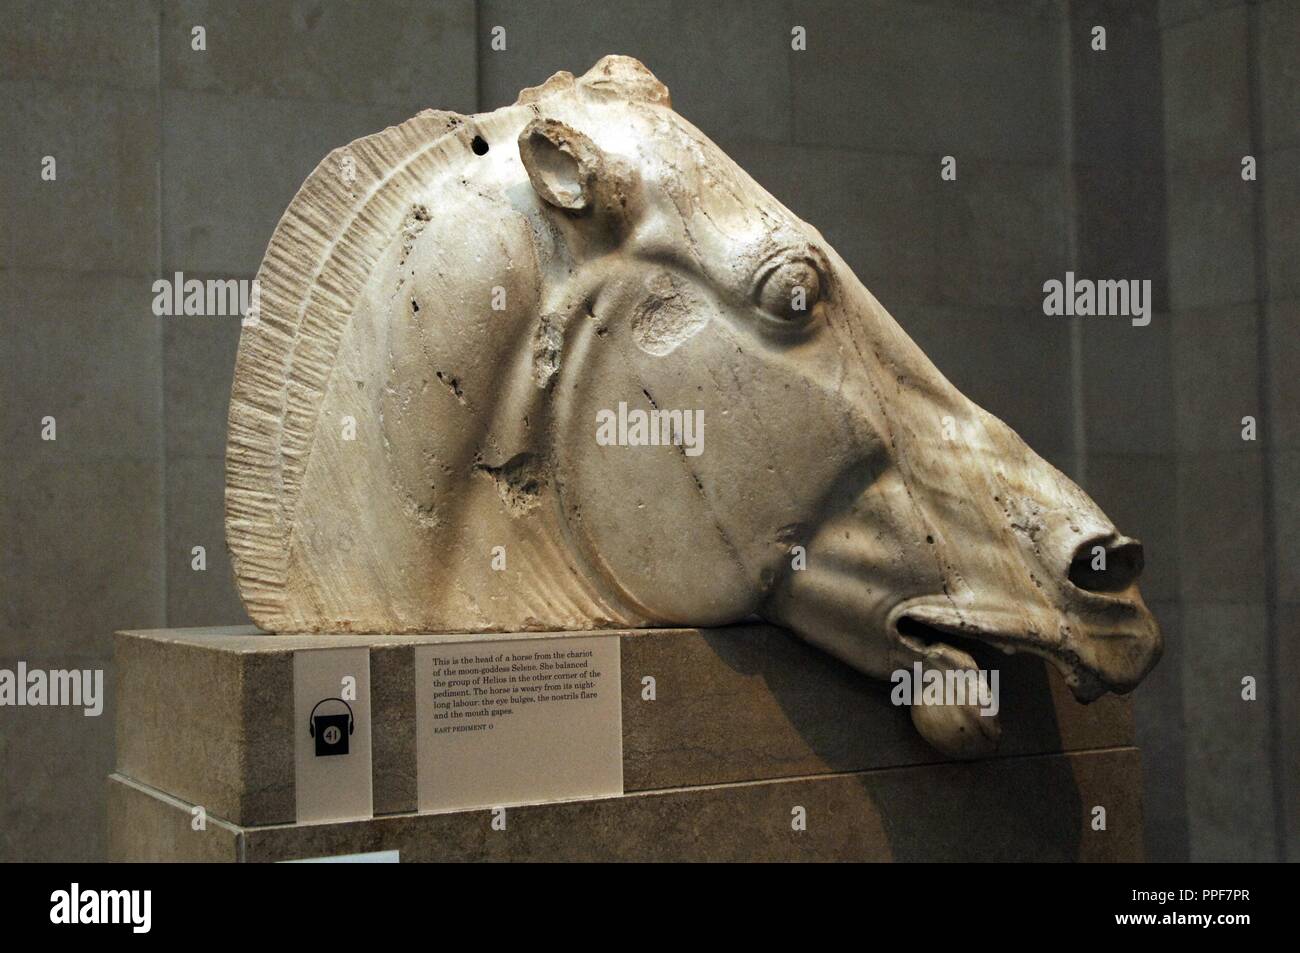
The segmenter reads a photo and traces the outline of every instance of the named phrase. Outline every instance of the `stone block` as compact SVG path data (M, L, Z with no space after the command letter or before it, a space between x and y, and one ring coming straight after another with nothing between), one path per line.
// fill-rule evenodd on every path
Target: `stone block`
M294 821L292 695L293 651L356 644L371 648L374 798L376 812L415 810L415 776L413 646L465 639L461 636L270 636L249 627L120 632L116 637L118 674L118 773L244 826ZM862 770L943 760L917 736L907 712L889 703L889 684L873 682L772 626L753 625L716 629L642 630L620 633L622 660L624 789L630 792ZM1087 707L1074 702L1060 678L1031 657L986 658L986 666L1000 668L1002 753L1007 756L1126 746L1134 739L1130 702L1111 695ZM641 700L642 676L656 677L657 701ZM534 632L523 638L558 637Z
M1067 4L1069 12L1068 58L1073 164L1108 169L1118 174L1135 171L1149 175L1163 170L1163 127L1160 100L1150 92L1161 87L1161 36L1151 3L1133 3L1128 0L1072 0ZM1106 50L1092 50L1093 27L1106 27Z
M942 155L1027 162L1050 162L1061 157L1062 55L1058 25L1049 18L1011 20L982 9L884 2L841 3L824 0L800 5L794 18L808 29L808 52L794 54L790 61L795 142L845 149L923 153L938 159Z
M804 220L814 224L864 284L891 311L903 304L938 304L940 264L964 253L962 247L941 249L936 240L941 213L956 184L940 181L938 157L759 143L736 146L731 156L763 187Z
M957 181L943 184L953 187L944 193L938 238L942 264L938 279L943 302L960 306L982 305L992 307L1024 306L1042 310L1044 282L1050 278L1063 279L1067 261L1066 235L1069 231L1060 171L1049 166L1031 166L959 160Z
M162 535L161 474L158 461L121 459L78 461L60 458L60 441L43 445L42 452L5 465L0 497L0 578L6 579L6 594L0 605L0 654L24 656L49 652L105 658L109 649L101 638L106 626L128 624L136 620L163 621L161 542Z
M82 707L0 707L0 813L0 862L98 862L104 859L106 818L103 798L87 794L100 790L106 772L111 770L114 758L111 708L112 670L103 673L103 713L87 717ZM0 657L0 668L15 672L19 660L32 669L107 669L103 658L75 656L47 646L32 646L16 657Z
M157 169L159 153L157 94L153 91L99 86L74 87L29 80L0 81L0 180L7 198L2 246L6 268L38 268L148 275L157 271L158 223ZM41 177L46 155L55 158L55 180L47 181Z
M1215 159L1204 164L1179 168L1171 165L1166 180L1166 191L1170 305L1175 312L1244 303L1257 299L1255 230L1259 203L1259 183L1241 180L1240 154Z
M407 107L390 104L321 103L307 110L297 101L166 89L163 94L162 171L162 254L164 274L182 271L189 275L213 273L228 277L255 273L276 224L304 179L331 150L410 118Z
M1264 569L1268 546L1261 505L1263 498L1263 456L1256 452L1215 453L1181 454L1178 459L1179 557L1179 579L1182 598L1189 603L1224 602L1262 602L1265 594Z
M167 620L174 625L238 625L247 623L248 619L236 590L233 571L225 541L224 512L224 460L220 455L211 457L175 457L168 460L166 475L166 532L164 560L167 568ZM204 547L204 569L195 569L195 555L193 551L196 546Z
M969 398L1007 423L1037 452L1051 459L1073 451L1072 396L1070 386L1070 327L1067 318L1045 316L1036 309L990 309L950 306L914 306L904 303L893 310L894 317L946 377Z
M153 90L158 82L158 6L156 0L113 0L99 4L91 14L79 0L1 0L0 19L7 25L0 43L0 79L45 80L67 85L101 86Z
M1187 766L1187 798L1190 835L1190 859L1195 862L1276 861L1273 760L1265 754L1271 750L1271 706L1265 694L1273 686L1268 615L1259 603L1229 604L1200 602L1188 599L1184 604L1182 618ZM1260 691L1255 702L1242 699L1242 677L1254 676Z
M625 789L640 790L742 781L755 777L789 777L943 760L912 731L909 713L889 703L889 684L869 680L773 626L744 626L719 629L631 632L623 637L623 704ZM1014 754L1115 746L1132 742L1132 718L1128 702L1112 696L1087 708L1074 702L1062 682L1034 659L1018 658L984 659L984 666L1000 668L1003 734L1000 754ZM655 676L658 698L652 704L640 700L641 678Z
M1245 5L1235 5L1168 27L1163 34L1162 60L1164 107L1164 135L1167 149L1174 158L1185 158L1199 154L1239 158L1250 152L1250 73L1247 59L1249 18Z
M163 377L165 416L165 446L167 457L207 458L224 456L228 408L236 353L241 328L238 316L174 316L163 319ZM186 278L220 278L229 277L186 274Z
M1120 748L1034 758L1003 758L968 764L948 764L649 792L619 797L524 806L508 809L506 831L493 831L488 811L392 815L356 822L229 829L225 824L189 838L190 805L161 795L119 774L110 777L111 859L240 859L246 862L284 861L398 849L402 861L881 861L1135 861L1141 858L1141 802L1133 778L1140 769L1136 749ZM1091 830L1092 807L1106 807L1107 831ZM806 812L807 830L791 829L796 807Z
M1258 5L1259 27L1259 62L1260 82L1263 92L1262 105L1262 130L1265 150L1273 150L1300 145L1300 45L1295 41L1300 32L1300 6L1290 0L1270 0Z
M160 440L159 361L160 320L150 310L150 281L147 277L21 269L0 269L0 352L6 372L0 379L0 434L10 453L10 465L17 460L101 461L125 458L145 459L157 454ZM57 441L42 441L42 419L54 417Z
M1257 452L1265 438L1265 408L1260 405L1259 338L1263 330L1260 306L1252 304L1233 307L1181 312L1171 316L1178 444L1183 452ZM1243 417L1255 417L1257 438L1253 441L1242 440Z
M204 829L195 830L194 805L111 774L105 785L108 822L108 859L121 862L156 863L200 862L237 862L242 860L242 843L239 829L217 818L206 817Z
M791 137L791 57L800 56L790 50L792 18L779 0L719 0L706 4L669 0L650 0L633 4L592 4L574 0L536 0L525 5L502 0L484 0L479 10L480 109L489 110L514 103L520 89L539 85L560 69L580 76L604 55L618 53L639 58L671 91L674 108L725 149L746 141L785 142ZM492 32L498 26L505 29L506 50L491 50Z
M211 814L238 823L257 818L266 823L294 818L293 763L292 658L290 653L244 653L236 650L214 651L197 641L169 637L164 629L148 640L119 634L114 642L117 677L116 729L118 770L144 783L201 806ZM205 630L212 639L244 630ZM242 644L226 640L228 647Z
M1073 270L1078 276L1096 279L1151 280L1152 312L1168 311L1169 283L1166 255L1166 218L1163 155L1144 154L1132 160L1134 164L1076 165L1073 172L1075 245ZM1159 124L1157 117L1142 117L1138 122Z
M1178 862L1188 860L1187 764L1184 716L1184 645L1182 635L1180 605L1176 602L1153 602L1149 605L1161 625L1165 638L1165 653L1159 665L1144 681L1142 689L1133 696L1138 745L1142 753L1142 789L1145 838L1145 859L1149 862Z
M411 115L426 107L473 113L476 107L475 12L474 0L436 0L414 3L386 0L361 4L315 4L284 0L241 0L216 4L199 0L163 0L162 83L167 89L282 99L311 100L326 103L391 104ZM192 50L191 31L197 24L206 28L206 51Z
M1144 545L1145 564L1140 583L1143 596L1149 605L1178 600L1180 551L1177 498L1177 463L1174 455L1118 454L1089 454L1084 488L1123 533L1140 539ZM1166 633L1166 652L1170 636Z
M1175 450L1173 360L1171 356L1172 322L1178 318L1156 313L1147 326L1135 326L1125 317L1081 317L1083 408L1085 443L1089 454L1167 454ZM1118 273L1099 271L1089 273L1101 275Z

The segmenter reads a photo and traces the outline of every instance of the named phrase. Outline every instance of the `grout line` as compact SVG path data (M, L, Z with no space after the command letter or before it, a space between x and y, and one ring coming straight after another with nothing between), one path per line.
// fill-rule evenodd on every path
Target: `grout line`
M943 759L928 761L910 761L905 763L792 775L674 785L669 787L625 790L623 797L655 796L675 793L750 787L775 784L807 782L858 776L892 774L899 772L946 768L959 769L963 767L998 766L1009 763L1125 752L1140 753L1135 740L1113 745L1063 750L1014 753L999 753L973 760Z

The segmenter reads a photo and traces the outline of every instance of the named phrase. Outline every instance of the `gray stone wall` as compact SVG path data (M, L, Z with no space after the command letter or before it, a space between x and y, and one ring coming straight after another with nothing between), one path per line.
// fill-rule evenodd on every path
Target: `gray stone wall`
M1176 492L1176 452L1166 256L1161 51L1156 5L1089 0L1071 4L1068 31L1071 108L1069 141L1073 188L1073 269L1088 278L1136 278L1152 280L1152 323L1137 328L1124 318L1075 318L1082 400L1074 420L1082 445L1080 481L1121 529L1144 541L1147 565L1142 578L1142 592L1166 634L1166 656L1134 697L1144 774L1147 853L1151 859L1186 859L1185 748L1182 725L1184 648L1181 631ZM1093 50L1092 33L1097 25L1106 28L1106 50Z
M246 622L226 557L222 514L225 423L239 324L229 317L154 317L152 282L180 271L188 278L252 278L273 227L301 182L329 150L436 105L469 113L477 109L474 1L344 3L164 0L118 0L93 6L69 0L3 0L4 48L0 56L0 148L3 152L0 366L4 452L0 536L0 667L106 668L111 690L111 631L124 627ZM94 719L73 708L0 710L0 859L98 859L105 853L105 777L115 760L111 707ZM39 178L44 155L56 156L56 180ZM57 441L40 440L41 419L56 419ZM205 27L206 51L191 49L193 26ZM195 545L206 549L206 571L190 568Z
M160 276L252 278L273 226L302 179L328 150L431 106L468 112L497 108L560 68L580 72L609 51L641 57L670 88L676 106L778 198L819 229L949 378L1087 488L1121 527L1148 545L1144 593L1169 633L1168 656L1136 696L1149 859L1270 858L1297 853L1297 635L1300 454L1295 210L1300 192L1297 1L923 0L584 3L577 0L388 0L377 2L122 0L91 9L75 2L0 0L7 31L0 61L0 154L4 156L0 280L4 462L0 472L0 666L109 667L112 629L244 623L224 552L221 492L225 418L238 326L233 319L152 316L152 281ZM0 859L103 857L104 779L113 764L112 720L62 708L0 712ZM1151 278L1158 312L1145 329L1112 319L1046 318L1041 283L1068 270L1093 278ZM1259 677L1260 701L1241 703L1239 678ZM1258 156L1259 181L1241 182L1240 158ZM1259 441L1240 440L1243 415L1259 420ZM1107 26L1107 51L1090 49L1091 27ZM58 180L40 181L42 156L57 158ZM40 440L40 419L56 417L58 441ZM794 25L807 29L808 51L790 50ZM191 570L191 549L206 547L207 571ZM942 157L956 159L956 181L940 179ZM193 26L206 28L206 51L191 49ZM506 50L491 49L492 27L505 28Z
M1300 113L1298 109L1300 4L1284 0L1260 3L1161 3L1159 13L1163 70L1171 355L1176 409L1177 515L1189 857L1194 860L1280 859L1297 857L1297 713L1295 705L1298 575L1297 442L1300 396L1296 389L1298 258L1295 222L1300 200ZM1242 703L1240 678L1249 674L1260 680L1260 701ZM1242 181L1242 159L1252 155L1259 165L1257 181ZM1242 440L1242 417L1258 420L1258 440Z
M107 666L112 646L104 631L130 617L164 623L162 324L149 310L148 288L159 267L159 202L158 17L155 3L123 3L109 16L88 23L75 3L5 3L0 9L6 36L0 59L0 144L3 205L0 211L0 415L4 444L0 476L0 667L97 668ZM96 858L104 851L102 771L113 763L113 719L89 718L73 708L0 709L0 858ZM55 156L55 182L41 181L41 163L46 155ZM41 440L42 419L54 417L56 441Z

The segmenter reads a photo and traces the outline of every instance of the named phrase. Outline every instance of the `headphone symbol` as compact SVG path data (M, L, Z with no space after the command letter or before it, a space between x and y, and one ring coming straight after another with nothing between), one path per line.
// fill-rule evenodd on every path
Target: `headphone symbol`
M354 731L355 723L354 715L350 705L343 698L331 697L318 701L309 714L309 736L315 738L315 731L314 716L317 709L323 704L329 701L337 701L344 705L348 711L348 734L352 735Z

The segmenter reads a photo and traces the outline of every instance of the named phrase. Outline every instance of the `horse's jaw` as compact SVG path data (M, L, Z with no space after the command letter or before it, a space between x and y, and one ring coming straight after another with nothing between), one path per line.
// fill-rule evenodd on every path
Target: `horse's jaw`
M1133 583L1110 590L1089 591L1072 582L1071 556L1101 539L1116 554L1139 544L1121 537L1068 479L1048 467L1034 480L1005 479L998 486L996 508L965 500L940 516L943 504L915 505L925 479L909 479L895 469L884 474L852 503L825 519L808 548L807 567L784 572L763 609L765 616L864 673L899 684L922 677L967 685L972 691L932 704L890 693L896 704L908 704L914 725L929 744L950 757L971 758L993 754L1000 740L998 660L1005 654L1027 653L1042 657L1058 670L1079 702L1090 702L1109 692L1127 693L1154 667L1163 649L1160 631ZM1024 521L1016 506L1003 507L1009 496L1044 498L1045 474L1061 487L1057 506L1038 509L1042 527L1030 538L1022 532ZM1047 465L1030 454L1024 466Z

